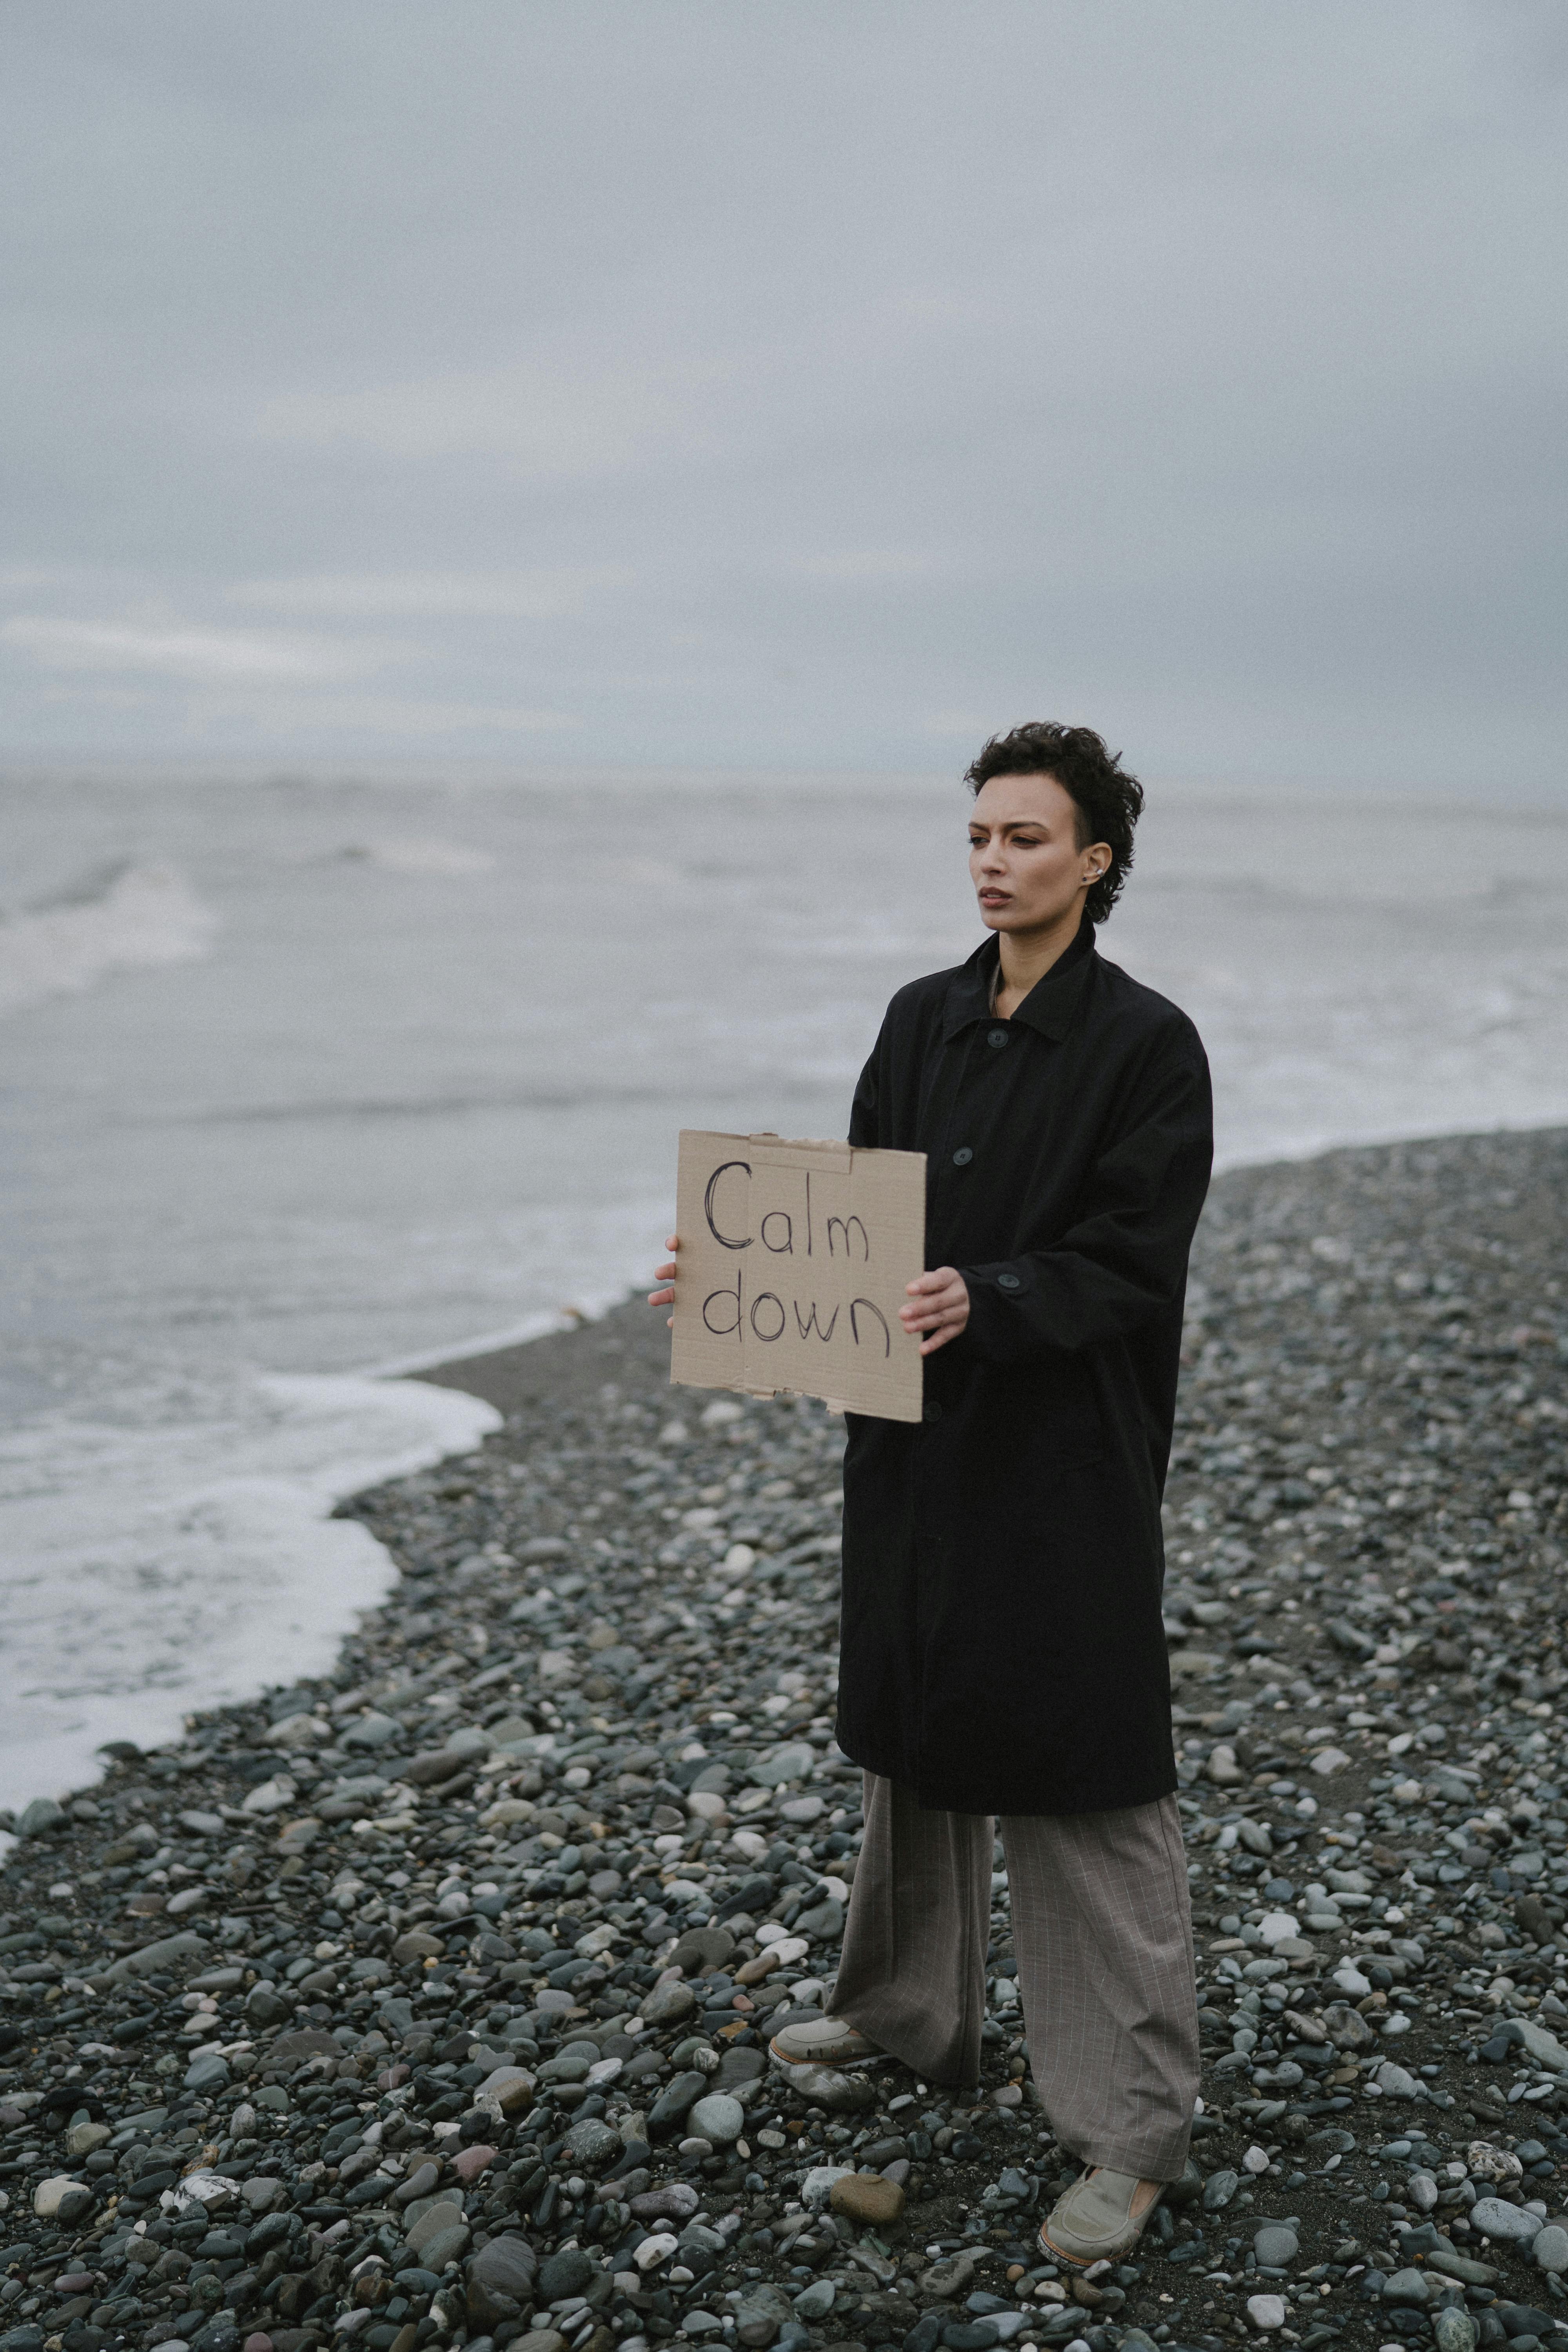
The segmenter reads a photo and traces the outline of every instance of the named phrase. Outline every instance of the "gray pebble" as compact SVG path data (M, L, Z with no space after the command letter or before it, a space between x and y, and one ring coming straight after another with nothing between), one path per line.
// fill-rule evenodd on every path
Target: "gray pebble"
M508 2233L494 2239L473 2257L467 2273L468 2320L491 2329L517 2318L531 2297L537 2263L532 2247L521 2235Z
M342 1745L352 1750L373 1751L388 1746L402 1737L402 1727L393 1717L375 1712L369 1712L353 1719L340 1734Z
M863 2077L847 2076L829 2067L795 2065L791 2071L792 2084L798 2095L832 2112L858 2112L876 2105L875 2088Z
M416 2166L392 2193L392 2203L398 2205L410 2205L433 2194L440 2181L440 2166L433 2161L426 2161Z
M687 2116L687 2127L689 2132L706 2138L716 2147L731 2145L741 2137L745 2122L745 2111L739 2101L726 2094L715 2093L697 2099Z
M736 2318L742 2330L749 2322L770 2322L775 2326L789 2320L793 2313L793 2303L778 2286L764 2281L750 2282L743 2289ZM772 2340L759 2336L754 2338L742 2338L746 2341Z
M793 2298L793 2307L796 2317L808 2326L825 2319L834 2306L836 2292L833 2283L826 2279L819 2279L812 2282Z
M696 2006L695 1996L688 1985L678 1980L655 1987L640 2002L637 2013L652 2027L662 2028L693 2015Z
M1381 2291L1383 2300L1391 2305L1425 2307L1430 2299L1431 2290L1428 2281L1422 2272L1413 2267L1400 2269L1387 2278Z
M834 2164L812 2167L804 2176L799 2188L800 2200L808 2211L819 2212L826 2210L833 2187L838 2179L848 2177L856 2169L853 2165Z
M565 2135L563 2152L568 2160L596 2169L620 2157L625 2152L619 2133L605 2123L595 2118L586 2118L573 2125Z
M461 2194L454 2188L428 2200L418 2200L409 2208L406 2243L430 2267L439 2267L429 2263L426 2258L430 2246L462 2216Z
M684 2120L692 2105L707 2087L708 2077L700 2072L688 2071L678 2074L661 2093L648 2112L649 2126L654 2131L669 2130Z
M674 2181L656 2189L650 2189L630 2198L629 2210L634 2219L646 2223L669 2221L679 2226L688 2221L699 2209L700 2200L696 2189L687 2181Z
M538 2301L545 2305L562 2298L584 2292L593 2280L597 2266L587 2252L578 2250L568 2250L552 2255L540 2265L536 2287Z
M16 1833L22 1838L34 1839L45 1837L66 1822L67 1817L64 1808L47 1797L37 1797L26 1805L16 1821Z
M1542 2230L1541 2219L1507 2200L1496 2198L1479 2198L1470 2210L1469 2218L1472 2230L1493 2239L1506 2240L1521 2244L1529 2243Z
M816 1751L807 1742L779 1746L752 1766L747 1777L752 1786L768 1789L777 1788L793 1780L800 1779L809 1772L816 1760Z
M426 2267L437 2273L462 2253L468 2243L470 2232L467 2224L461 2221L447 2223L426 2239L419 2250L421 2262ZM438 2209L449 2212L449 2208Z
M262 2030L279 2024L293 2014L294 2002L268 1982L258 1982L248 1994L245 2005L245 2014L248 2024Z

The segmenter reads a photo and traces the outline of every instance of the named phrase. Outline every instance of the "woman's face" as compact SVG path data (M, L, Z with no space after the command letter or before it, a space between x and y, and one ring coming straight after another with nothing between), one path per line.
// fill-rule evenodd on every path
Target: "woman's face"
M989 780L976 795L970 820L970 869L983 921L993 930L1017 934L1046 930L1081 912L1083 893L1111 862L1107 844L1079 845L1077 804L1053 775L1038 773L999 775Z

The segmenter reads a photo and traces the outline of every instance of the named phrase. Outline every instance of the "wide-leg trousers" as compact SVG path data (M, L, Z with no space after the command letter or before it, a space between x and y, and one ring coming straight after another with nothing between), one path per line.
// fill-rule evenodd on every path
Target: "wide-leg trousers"
M1170 1797L1138 1808L1091 1814L1002 1816L1000 1826L1011 1892L1013 1937L1031 2071L1046 2116L1062 2146L1080 2161L1156 2181L1178 2179L1184 2166L1200 2071L1187 1871L1176 1801ZM865 1836L857 1866L832 2009L931 2083L971 2084L979 2077L994 1830L991 1817L921 1810L907 1789L865 1773Z

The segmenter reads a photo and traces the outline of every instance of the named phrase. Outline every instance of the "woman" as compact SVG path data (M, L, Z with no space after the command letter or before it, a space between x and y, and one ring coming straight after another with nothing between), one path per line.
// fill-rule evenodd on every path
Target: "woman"
M1187 1257L1213 1156L1209 1074L1197 1034L1182 1012L1099 957L1095 941L1129 871L1143 791L1091 730L1036 722L991 740L971 769L970 867L988 939L963 966L911 983L894 998L856 1092L849 1141L927 1154L927 1265L902 1314L926 1360L922 1423L850 1417L846 1456L839 1744L866 1770L866 1829L831 2017L784 2027L772 2047L784 2064L838 2063L889 2050L928 2079L969 2083L979 2073L994 1816L1002 1820L1023 2008L1036 2085L1058 2137L1087 2167L1044 2224L1047 2252L1085 2266L1133 2245L1163 2183L1183 2172L1198 2076L1195 2001L1162 1612L1161 1499L1173 1429Z

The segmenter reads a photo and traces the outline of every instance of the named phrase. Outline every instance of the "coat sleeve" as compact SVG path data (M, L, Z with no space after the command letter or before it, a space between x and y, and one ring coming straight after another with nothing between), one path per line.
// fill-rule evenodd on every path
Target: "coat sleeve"
M970 1320L954 1348L993 1364L1022 1364L1050 1350L1083 1350L1126 1334L1172 1305L1184 1286L1190 1245L1208 1183L1213 1147L1211 1091L1207 1064L1194 1034L1152 1053L1138 1078L1118 1131L1094 1163L1079 1217L1054 1245L1007 1261L961 1268L971 1295Z
M880 1097L879 1071L882 1041L880 1036L858 1079L853 1099L847 1140L853 1149L876 1149L880 1142L879 1126Z

